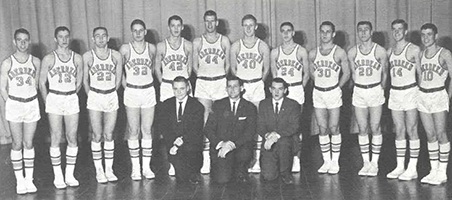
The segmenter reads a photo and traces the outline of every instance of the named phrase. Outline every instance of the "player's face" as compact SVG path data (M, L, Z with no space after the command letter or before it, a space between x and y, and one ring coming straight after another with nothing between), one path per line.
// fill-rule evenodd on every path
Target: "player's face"
M56 36L55 40L58 46L62 48L67 48L69 45L70 39L70 35L68 31L64 30L63 31L59 31Z
M295 33L293 29L290 26L286 25L282 27L281 26L280 31L284 42L288 42L292 40Z
M392 27L392 34L396 42L404 40L405 37L407 32L404 27L403 24L394 24Z
M217 24L218 26L218 21L217 21L215 16L206 16L204 19L204 21L206 32L211 33L215 32L216 30Z
M174 82L172 86L174 94L177 100L183 100L188 94L189 90L189 86L184 82Z
M243 89L243 86L240 86L239 81L237 80L231 80L227 82L227 91L229 98L234 99L236 99L240 97L240 93Z
M335 35L335 33L330 25L324 25L320 27L320 36L321 42L326 43L328 43L332 41Z
M29 35L28 35L24 33L18 33L14 41L16 47L19 52L27 52L29 47L30 41Z
M277 101L283 98L285 93L286 93L287 89L285 88L283 83L272 82L272 84L270 88L270 91L274 100Z
M425 47L428 47L436 43L436 35L433 31L432 29L423 29L425 30L421 30L421 36L422 42Z
M250 19L247 19L243 21L242 25L244 33L246 36L251 37L255 35L255 30L257 29L257 25L254 20Z
M145 28L140 24L134 24L131 29L132 33L133 40L139 42L143 41L147 32Z
M177 20L171 20L169 26L169 30L171 35L175 37L179 37L181 33L181 32L183 29L183 23L182 25L181 21Z
M93 37L94 44L99 48L103 48L107 46L109 39L109 37L106 31L102 29L99 29L95 31Z
M372 35L372 31L369 25L365 24L361 25L359 25L357 29L358 31L358 36L361 41L362 42L366 42L370 40Z

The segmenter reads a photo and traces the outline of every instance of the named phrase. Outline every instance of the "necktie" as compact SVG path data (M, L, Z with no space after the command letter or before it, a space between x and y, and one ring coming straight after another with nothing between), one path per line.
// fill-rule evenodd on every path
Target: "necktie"
M233 102L232 111L234 114L235 116L236 112L236 102Z
M178 118L177 119L179 123L181 121L182 111L182 103L184 102L179 102L178 117L177 115Z
M275 114L278 114L279 108L278 106L279 104L277 101L275 104Z

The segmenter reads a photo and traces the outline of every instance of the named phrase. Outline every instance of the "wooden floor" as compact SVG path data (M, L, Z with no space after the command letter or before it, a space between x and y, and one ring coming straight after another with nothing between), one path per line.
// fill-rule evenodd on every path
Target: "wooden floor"
M281 199L323 199L327 200L340 199L382 199L386 200L415 199L452 199L452 188L450 183L439 186L424 185L419 182L420 178L414 181L405 181L389 180L385 178L386 174L395 167L395 152L392 134L385 134L380 162L380 172L378 176L373 178L359 177L357 173L362 165L357 139L357 135L344 134L340 162L341 170L338 175L321 175L315 172L322 163L317 135L305 139L303 144L302 167L302 173L294 173L295 184L289 186L283 185L280 181L268 182L263 182L258 174L251 174L249 183L231 183L223 185L211 183L208 175L203 175L203 181L198 185L178 185L173 177L168 177L166 173L168 165L163 162L161 154L155 149L152 169L158 173L156 179L152 180L132 181L129 176L131 169L131 165L125 141L116 141L114 170L120 180L116 183L100 184L96 183L89 143L81 144L77 162L75 175L81 186L62 190L55 189L53 185L53 173L51 167L48 146L46 142L37 142L35 146L36 153L34 181L39 191L35 194L15 195L15 180L10 160L10 145L0 145L0 195L0 199L55 199L59 200L94 199L229 199L237 200L244 199L268 199L272 200ZM424 177L430 169L428 162L425 140L423 140L418 168L419 176ZM448 172L450 181L451 168L449 165Z

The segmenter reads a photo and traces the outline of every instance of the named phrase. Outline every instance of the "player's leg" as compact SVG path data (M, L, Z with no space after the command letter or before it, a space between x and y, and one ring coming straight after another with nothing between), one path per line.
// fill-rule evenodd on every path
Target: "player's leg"
M76 179L75 180L74 173L76 162L78 151L77 137L77 133L79 121L79 113L74 114L70 115L65 115L64 117L64 121L66 133L66 138L68 142L68 144L66 154L66 164L65 177L65 181L68 186L70 186L74 187L79 185L79 183Z
M435 177L438 166L439 152L439 146L436 133L436 129L433 114L429 113L420 112L420 117L425 131L427 136L429 157L431 168L431 169L428 175L421 179L421 183L429 183L431 179Z
M204 116L204 124L205 124L208 118L210 112L212 112L212 108L213 100L209 99L201 98L197 98L199 102L203 105L205 109Z
M370 168L369 144L369 129L368 120L369 112L368 108L355 107L355 115L359 130L358 140L363 161L363 167L358 173L358 175L363 176L367 176L367 173Z
M129 137L128 142L128 146L131 159L132 166L132 170L131 177L134 180L141 180L141 170L139 156L139 152L140 148L139 144L140 124L140 108L130 107L126 106L127 124L127 129Z
M382 106L377 106L375 107L370 107L369 109L370 121L370 126L372 133L372 154L371 167L368 172L367 176L376 176L378 173L378 162L381 150L382 142L383 140L381 132L381 126Z
M397 164L395 169L388 174L387 173L387 178L392 179L397 179L405 170L404 166L405 162L406 144L405 133L406 135L405 118L405 111L393 110L391 110L392 117L394 126L395 126L395 136L396 158L396 162Z
M444 111L443 112L433 113L433 117L436 130L436 136L438 140L439 144L439 164L437 168L437 172L435 177L434 178L430 180L430 184L437 185L447 182L447 173L446 175L450 148L450 144L448 139L447 136L447 127L446 123L447 117L447 113L448 112Z
M114 175L112 167L113 166L114 152L114 147L115 147L113 135L114 129L116 124L117 116L117 110L109 112L103 112L103 128L104 146L105 168L105 175L108 181L111 182L116 181L118 180L116 176Z
M34 165L35 152L34 149L33 144L33 140L35 133L37 125L37 121L33 122L27 123L23 123L23 141L24 147L23 156L25 171L25 183L27 191L27 193L33 193L37 191L37 189L33 183Z
M16 189L16 193L19 194L25 194L27 193L27 189L25 183L25 179L23 175L23 155L22 151L23 147L23 123L19 122L15 122L9 121L8 122L10 128L12 139L12 147L10 155L11 156L11 160L15 175L17 184Z
M152 144L153 140L152 135L152 126L154 121L155 107L153 106L149 108L141 108L141 126L142 138L141 142L142 152L142 160L143 174L146 178L151 179L155 177L155 175L152 171L150 167L151 160L152 156Z
M324 163L323 164L318 170L318 173L327 173L329 169L331 162L331 155L330 148L331 148L328 126L328 110L325 108L315 108L314 110L318 125L319 125L320 132L319 139L320 148L321 150Z
M418 134L418 113L417 109L413 109L405 112L405 119L406 131L408 135L409 141L410 160L409 161L408 166L404 173L399 176L400 181L401 180L410 180L415 179L418 177L417 170L417 164L419 153L420 146L420 142Z
M299 137L294 139L294 156L293 161L292 172L300 172L301 168L301 163L300 158L301 150L303 135L301 131L301 126L300 126L298 134L295 135L295 137ZM300 117L303 113L303 105L305 104L300 104L301 109L300 110ZM302 123L301 120L301 116L300 119L300 124Z
M90 122L92 129L93 134L92 136L91 147L93 158L96 174L96 178L99 183L105 183L107 182L107 178L105 177L105 173L102 164L102 149L101 145L102 135L102 127L103 115L101 111L91 110L89 110Z
M340 154L340 150L342 141L340 132L339 128L340 112L340 107L338 108L328 109L328 117L329 115L328 126L329 131L331 134L331 151L332 149L331 165L328 171L329 174L336 174L338 173L340 168L338 163Z
M60 143L63 131L63 116L61 115L56 114L48 113L48 120L49 120L51 140L50 151L51 162L53 167L54 177L54 186L59 189L66 188L66 185L62 171L61 162L61 156Z
M210 144L209 140L205 137L204 136L204 141L203 160L203 165L201 169L201 173L206 174L210 173L210 157L209 148ZM210 112L211 112L213 101L209 99L202 98L198 98L198 101L203 105L205 109L204 114L204 124L205 124L208 118Z

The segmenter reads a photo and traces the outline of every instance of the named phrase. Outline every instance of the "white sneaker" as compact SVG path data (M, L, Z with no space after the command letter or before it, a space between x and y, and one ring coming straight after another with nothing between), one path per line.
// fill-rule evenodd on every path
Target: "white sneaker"
M53 182L55 187L58 189L65 189L67 186L65 182L63 177L55 177L54 182Z
M170 167L168 171L168 175L171 176L175 176L175 170L173 165L171 164L170 163Z
M434 185L441 185L442 183L446 183L447 181L447 175L445 171L443 172L438 171L434 177L430 179L429 184Z
M27 192L27 187L25 179L21 179L23 180L17 180L16 191L17 194L26 194Z
M132 171L131 176L132 180L137 181L142 179L140 170L138 169L132 169Z
M318 169L318 173L325 174L323 173L327 173L330 167L330 162L324 162L322 166Z
M403 181L407 181L411 180L419 178L418 177L418 175L416 170L412 170L408 169L398 177L398 179Z
M367 172L367 176L369 176L374 177L378 175L378 173L379 169L377 164L370 163L370 167L368 171Z
M114 174L112 169L107 169L105 173L106 178L108 181L109 182L114 182L118 180L118 179Z
M398 176L400 176L406 171L402 168L397 168L397 166L394 170L387 174L387 178L390 179L396 179L400 177Z
M370 169L370 163L364 163L362 168L358 173L359 176L367 176L367 174Z
M250 168L249 169L248 171L251 173L259 173L261 172L260 165L259 161L256 161L254 165Z
M37 192L37 189L33 182L33 179L25 179L25 181L26 189L27 193L33 193Z
M436 170L431 170L429 174L423 178L421 179L421 183L425 183L429 184L431 182L431 178L432 179L436 176L437 172Z
M80 186L79 185L78 179L77 181L74 176L69 174L66 174L65 182L67 186L74 187Z
M96 170L96 179L98 183L107 183L108 181L106 177L103 169L100 168Z
M294 156L293 161L292 172L295 173L300 172L300 160L298 156Z
M337 161L333 161L335 162L332 162L328 170L328 173L331 174L337 174L339 172L340 168L340 167Z
M155 176L154 171L153 173L151 169L144 169L143 172L143 176L148 179L152 179L156 177Z

